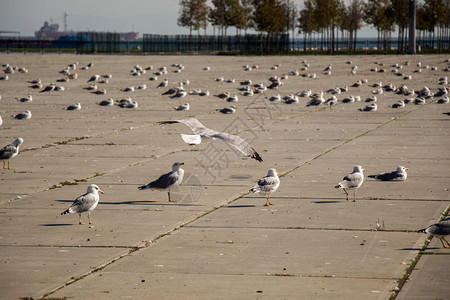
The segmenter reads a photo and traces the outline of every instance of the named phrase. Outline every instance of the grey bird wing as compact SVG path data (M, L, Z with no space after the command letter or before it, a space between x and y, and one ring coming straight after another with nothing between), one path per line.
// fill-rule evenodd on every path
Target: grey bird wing
M262 163L262 159L255 149L243 139L238 136L236 136L231 134L219 132L216 132L209 136L220 140L232 146L248 157L250 157Z
M369 175L368 177L376 179L383 181L389 181L397 179L399 179L403 178L403 176L402 174L395 171L394 172L378 174L379 175Z
M79 213L87 211L96 203L96 198L94 194L92 193L87 193L76 198L70 209L73 213Z
M352 173L344 177L343 179L346 184L347 185L343 188L353 188L358 187L358 186L363 179L363 178L360 173L356 172L354 173Z
M10 144L0 149L0 159L8 159L12 157L17 151L17 149L14 145Z
M145 186L139 189L149 188L164 189L165 189L176 183L177 179L177 178L174 172L170 172L160 176L157 180L151 182Z
M262 191L269 190L273 187L277 185L278 183L277 179L274 177L269 177L267 176L262 178L258 181L258 185Z

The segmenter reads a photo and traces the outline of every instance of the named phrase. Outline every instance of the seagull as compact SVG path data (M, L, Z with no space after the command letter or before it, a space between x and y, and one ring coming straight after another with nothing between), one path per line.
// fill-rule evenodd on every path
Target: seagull
M92 93L98 95L105 95L107 93L106 89L99 89L101 90L97 90L90 93Z
M19 151L19 146L23 143L23 139L19 137L12 143L0 149L0 158L3 162L3 169L7 169L10 170L10 159L18 155ZM9 167L5 168L5 162L8 161L8 166Z
M229 102L238 102L238 96L236 95L232 95L234 96L230 96L226 98L226 101Z
M273 205L270 201L270 194L276 191L280 184L279 174L277 172L274 168L269 168L267 176L264 177L258 180L258 182L254 187L249 190L249 192L256 193L262 193L266 194L266 198L267 200L265 206Z
M18 119L30 119L32 116L31 111L27 110L21 113L15 114L17 115L12 115L13 118Z
M174 95L170 96L171 99L176 98L182 98L186 96L187 95L187 91L183 89L179 89Z
M440 240L444 248L450 248L450 243L444 237L450 234L450 217L448 217L444 219L435 224L431 225L424 229L418 230L418 232L422 232L425 233L430 234L433 236L439 237ZM444 240L445 241L447 245L444 244Z
M368 177L383 181L402 181L406 180L407 176L407 175L406 171L409 169L402 166L398 166L396 170L388 173L383 173L376 175L369 175Z
M51 84L47 86L42 90L41 89L40 93L53 91L55 89L55 85L56 84L52 83Z
M76 104L69 105L69 106L64 109L66 110L80 110L81 108L81 104L79 103L74 103Z
M227 107L220 109L216 109L216 111L217 111L224 114L231 114L235 113L236 109L237 108L233 105L229 106L231 107Z
M24 102L31 102L33 100L32 95L27 95L29 96L18 98L16 98L17 101Z
M315 106L316 106L316 110L318 110L318 106L326 101L325 100L323 97L316 97L312 99L306 104L306 107Z
M195 118L189 118L178 120L157 122L160 124L169 124L180 123L184 124L190 128L196 135L189 135L181 134L182 140L190 145L200 144L202 140L207 138L218 139L232 146L247 156L252 158L262 163L262 159L260 156L251 145L244 140L238 136L226 133L220 132L207 128Z
M157 88L166 87L168 84L168 79L164 79L157 87Z
M175 162L172 166L172 171L168 173L162 175L156 180L151 182L146 185L138 187L139 190L152 189L162 189L167 190L168 198L169 202L172 202L170 196L170 190L177 187L182 182L184 174L184 170L180 167L185 164L182 162Z
M401 108L405 107L405 103L404 100L399 100L399 101L391 105L393 106L390 107L395 108Z
M364 170L361 166L357 165L355 166L354 167L353 172L347 175L343 178L343 181L336 185L335 188L339 188L343 189L346 195L347 199L348 202L349 198L349 195L346 189L354 189L354 198L353 202L357 201L356 200L356 189L358 189L362 184L364 180L364 176L363 172Z
M103 100L97 103L98 105L103 106L112 106L114 104L114 100L111 98L110 98L106 100Z
M215 95L214 96L219 98L221 99L225 99L231 96L231 95L227 90L226 92Z
M377 111L377 105L376 103L372 103L368 105L363 108L357 109L360 111Z
M76 198L70 208L60 214L62 215L74 213L79 213L79 225L83 225L81 218L81 213L88 212L88 216L89 224L95 224L91 220L90 216L90 212L95 209L99 201L99 192L103 194L103 192L96 184L92 184L88 186L86 193Z
M189 103L185 103L185 104L180 105L176 107L174 107L175 110L180 111L188 111L190 107Z
M27 80L28 83L33 84L41 84L42 83L40 78L34 80L28 81Z
M99 77L100 79L100 75L93 75L87 82L87 83L92 82L94 82L98 81Z

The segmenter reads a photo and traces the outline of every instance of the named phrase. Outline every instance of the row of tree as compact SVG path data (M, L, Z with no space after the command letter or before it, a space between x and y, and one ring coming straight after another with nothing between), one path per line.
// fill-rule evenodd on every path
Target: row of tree
M200 34L202 28L205 32L209 23L214 27L214 36L217 30L219 35L226 36L229 28L236 28L236 34L246 33L250 28L262 34L266 33L269 37L277 34L290 33L293 38L296 31L304 35L304 45L305 49L312 46L312 41L320 40L319 47L334 51L338 42L346 41L348 49L356 49L357 32L364 26L372 26L378 31L378 46L386 49L390 47L392 34L397 28L398 36L398 52L404 52L409 16L409 2L414 0L350 0L347 6L343 0L303 0L303 6L300 10L293 0L211 0L212 7L207 6L207 0L180 0L180 11L177 25L189 28L190 36L194 30ZM416 28L423 45L429 44L434 45L436 38L439 42L439 47L449 47L450 19L450 0L416 0Z

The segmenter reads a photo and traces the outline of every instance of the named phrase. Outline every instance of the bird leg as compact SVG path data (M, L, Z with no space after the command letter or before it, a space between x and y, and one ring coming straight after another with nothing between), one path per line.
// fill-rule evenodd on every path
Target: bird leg
M450 248L450 243L443 237L441 237L440 240L444 248ZM447 246L445 245L443 241L445 241L447 244Z
M88 212L88 216L89 224L94 224L96 223L92 222L90 216L90 212Z
M168 191L168 198L169 202L176 202L176 200L174 201L172 201L170 195L170 191Z
M353 202L356 202L356 189L354 189L354 198Z
M270 195L267 195L266 198L267 200L265 205L264 206L274 205L274 204L270 202Z
M5 160L3 160L3 169L7 169L5 167Z
M344 193L345 191L347 201L349 200L349 195L347 191L346 191L347 190L343 188Z
M81 213L79 213L79 225L83 225L85 223L82 223L81 217Z

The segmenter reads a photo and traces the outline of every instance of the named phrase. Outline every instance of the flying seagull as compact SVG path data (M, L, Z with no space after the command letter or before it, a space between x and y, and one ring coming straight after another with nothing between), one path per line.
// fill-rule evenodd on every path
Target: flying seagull
M435 224L431 225L424 229L418 230L418 232L422 232L425 233L430 234L439 238L444 248L450 248L450 244L445 238L445 236L450 235L450 217L448 217ZM445 241L447 245L444 244L444 240Z
M238 136L226 133L220 132L207 128L195 118L190 118L178 120L157 122L160 124L167 124L182 123L189 127L196 135L189 135L181 134L182 140L190 145L200 144L202 140L207 138L218 139L234 147L248 157L250 157L262 163L262 159L260 156L251 145L244 140Z
M396 170L391 172L383 173L376 175L369 175L368 177L383 181L402 181L406 180L407 176L407 175L406 171L409 169L402 166L398 166Z
M19 137L12 143L0 149L0 158L3 162L3 169L10 169L10 159L18 155L19 151L19 146L23 143L23 139ZM8 161L8 168L5 168L5 162Z
M172 171L168 173L162 175L156 180L151 182L146 185L138 187L139 190L152 189L162 189L167 190L169 202L172 202L170 196L170 190L178 186L182 181L184 174L184 170L180 166L185 164L182 162L175 162L172 166Z
M270 168L268 172L267 176L263 177L264 178L259 179L258 183L252 188L249 191L253 193L264 193L266 194L266 198L267 200L265 206L273 205L270 201L270 194L276 191L280 184L279 174L277 172L274 168Z
M358 189L362 184L364 180L364 176L363 173L364 169L361 166L357 165L355 166L354 167L353 172L347 175L343 178L343 181L336 185L335 188L339 188L343 189L346 195L347 199L348 202L349 198L349 195L347 191L347 189L353 189L354 191L354 198L353 202L357 201L356 200L356 189Z
M89 224L95 224L91 220L90 216L90 212L95 209L99 201L99 192L102 193L104 192L96 185L92 184L88 186L86 193L76 198L70 208L60 214L63 215L73 213L79 213L79 224L82 225L81 217L81 213L88 212L88 216Z

